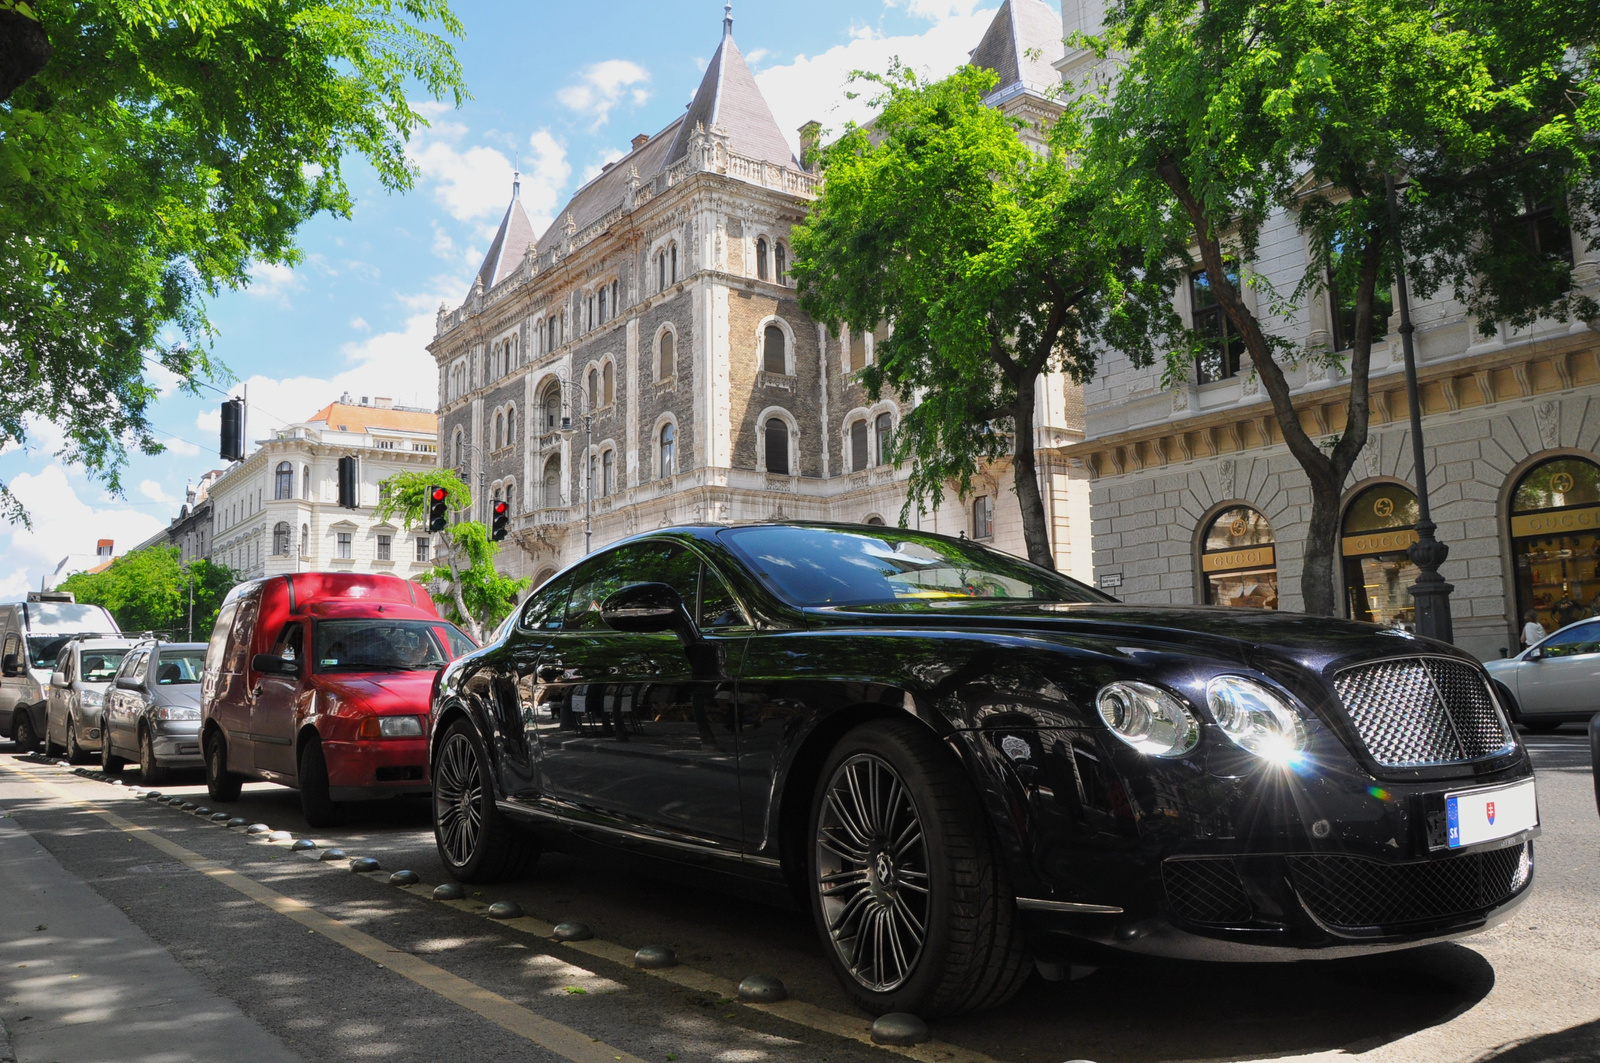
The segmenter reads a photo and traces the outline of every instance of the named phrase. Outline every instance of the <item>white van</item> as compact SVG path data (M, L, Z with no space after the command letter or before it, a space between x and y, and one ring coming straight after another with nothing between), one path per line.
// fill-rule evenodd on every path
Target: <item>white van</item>
M0 735L9 735L21 751L32 751L40 746L46 733L46 714L51 675L59 651L72 636L89 634L118 635L121 630L104 607L77 603L70 592L29 592L24 601L0 603Z

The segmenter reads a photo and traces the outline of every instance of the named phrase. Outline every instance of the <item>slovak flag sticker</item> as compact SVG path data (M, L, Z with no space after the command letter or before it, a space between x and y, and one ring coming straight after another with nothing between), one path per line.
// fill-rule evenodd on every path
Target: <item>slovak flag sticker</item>
M1495 804L1492 800L1486 803L1486 812L1488 823L1493 826L1496 814Z

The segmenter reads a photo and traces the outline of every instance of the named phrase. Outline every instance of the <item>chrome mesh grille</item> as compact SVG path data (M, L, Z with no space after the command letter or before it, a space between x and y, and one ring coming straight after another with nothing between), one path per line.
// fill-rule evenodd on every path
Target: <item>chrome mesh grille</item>
M1346 669L1335 676L1334 685L1347 715L1373 759L1388 767L1410 767L1457 763L1491 755L1511 747L1512 739L1505 723L1491 699L1483 677L1469 664L1451 659L1428 657L1386 661Z
M1293 883L1304 904L1322 923L1339 928L1401 927L1407 924L1469 915L1500 906L1526 886L1532 874L1532 843L1523 844L1486 852L1455 855L1421 862L1394 864L1350 856L1299 856L1289 858L1288 865Z
M1195 922L1213 924L1234 924L1248 922L1253 913L1233 857L1226 858L1168 859L1162 863L1162 877L1169 904L1177 915Z

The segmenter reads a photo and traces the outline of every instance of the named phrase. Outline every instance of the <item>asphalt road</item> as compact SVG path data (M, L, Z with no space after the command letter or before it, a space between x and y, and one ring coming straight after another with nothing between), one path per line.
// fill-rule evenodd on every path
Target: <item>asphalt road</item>
M219 827L59 769L15 760L0 747L0 808L7 826L63 879L55 895L86 882L122 930L83 930L69 942L29 928L19 906L0 918L0 1015L13 1030L20 1060L159 1059L114 1032L131 1016L146 1015L139 992L168 978L177 1004L190 994L224 1037L258 1037L301 1060L573 1059L590 1050L595 1060L870 1060L886 1051L863 1043L868 1021L847 1003L827 969L807 916L599 859L547 854L527 880L484 890L453 906L386 884L390 871L413 869L426 887L447 881L435 854L425 802L392 802L353 808L337 828L309 831L291 790L253 785L228 812L381 862L382 874L364 876ZM924 1060L1021 1062L1084 1059L1107 1063L1285 1058L1522 1063L1600 1059L1600 838L1585 735L1572 726L1557 735L1528 737L1538 773L1542 827L1534 893L1507 924L1466 941L1357 960L1280 965L1145 964L1106 968L1070 984L1035 981L1003 1009L934 1024L935 1042L915 1051ZM75 953L76 991L93 981L95 1007L22 1018L44 996L28 951ZM780 977L798 1004L763 1010L730 1001L733 984L756 972ZM662 976L633 969L631 950L653 943L673 947L684 965ZM577 918L593 927L598 940L576 948L547 940L548 923ZM72 1022L107 1041L104 1053L51 1054ZM480 914L489 901L515 901L530 918L507 926ZM203 780L196 776L159 789L205 804Z

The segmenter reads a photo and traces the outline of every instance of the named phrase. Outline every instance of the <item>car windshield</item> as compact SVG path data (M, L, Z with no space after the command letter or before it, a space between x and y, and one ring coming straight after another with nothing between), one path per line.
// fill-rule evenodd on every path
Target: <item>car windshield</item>
M1108 600L1093 589L1029 563L971 543L903 529L854 529L757 525L726 530L720 535L777 595L797 606L860 605L912 601L994 599L1099 602Z
M27 640L29 657L32 667L42 669L52 668L61 649L69 640L71 636L63 635L29 636Z
M335 672L435 670L474 648L474 644L455 626L445 621L368 619L320 620L314 624L313 659L317 673Z
M162 652L157 666L156 681L158 685L178 685L199 683L202 678L205 650L198 650Z
M82 651L80 655L79 680L86 683L109 683L118 669L122 660L129 651L125 649L95 649Z

